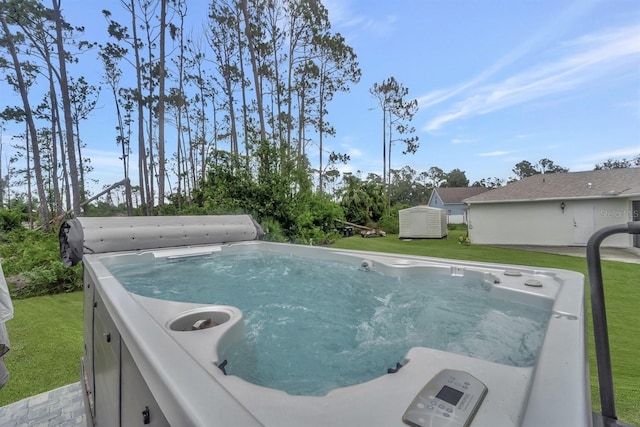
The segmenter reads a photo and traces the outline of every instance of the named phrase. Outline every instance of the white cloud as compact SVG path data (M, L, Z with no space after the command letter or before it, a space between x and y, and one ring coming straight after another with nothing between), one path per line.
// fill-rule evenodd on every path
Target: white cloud
M351 3L349 0L324 0L323 4L328 11L331 22L335 24L339 24L345 26L352 26L347 24L352 20Z
M342 153L343 152L350 156L353 159L358 159L364 157L364 152L360 149L356 147L358 145L358 138L351 135L345 135L341 140L340 148Z
M389 36L393 31L395 25L398 20L398 16L393 14L380 17L371 17L364 14L357 14L351 0L326 0L322 2L329 12L330 21L334 27L353 30L352 34L369 33L373 33L379 36Z
M12 134L6 133L1 133L0 136L0 143L4 145L7 145L16 144L17 141L14 138L17 136Z
M451 140L452 145L453 144L462 144L471 143L475 141L473 139L455 138Z
M466 116L470 115L472 111L468 107L464 105L459 105L460 108L456 111L452 111L443 114L431 120L424 128L424 130L429 132L437 130L441 128L444 124Z
M640 25L611 30L579 38L565 44L564 48L569 50L565 56L508 78L500 82L478 87L448 110L430 120L423 128L427 131L435 131L448 123L462 118L484 114L542 98L571 91L606 75L611 75L631 69L637 69L640 61ZM448 95L440 95L438 99L443 99ZM465 89L471 85L464 84ZM453 95L461 91L455 90Z
M452 89L441 90L437 90L418 98L420 108L427 108L443 102L468 89L478 85L491 77L508 66L512 64L549 40L565 29L571 21L573 21L586 12L592 5L585 1L579 0L570 5L560 14L554 16L547 26L506 54L500 58L479 74L470 80Z
M350 148L347 152L348 155L352 158L359 158L363 157L363 153L360 149L354 148Z
M629 160L640 154L640 145L611 151L606 151L595 153L585 157L581 157L578 161L582 163L590 163L588 162L598 163L603 162L609 159L621 159L625 158Z
M90 157L92 166L97 170L100 168L118 168L122 171L123 165L123 161L119 158L122 154L116 151L110 151L91 149L83 149L83 156ZM137 163L137 154L131 153L131 163Z
M512 151L491 151L493 152L488 152L478 153L478 156L485 157L495 157L507 155L512 153Z

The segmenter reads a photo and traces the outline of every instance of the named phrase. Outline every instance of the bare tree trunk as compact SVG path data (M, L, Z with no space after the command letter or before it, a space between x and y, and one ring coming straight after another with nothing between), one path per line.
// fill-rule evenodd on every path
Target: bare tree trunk
M200 177L203 181L205 178L205 162L206 140L206 104L204 92L202 85L200 85L201 89L200 105L201 119L201 135L202 139L200 142L201 160ZM193 148L198 148L190 145L192 149L191 156L193 179L193 187L197 189L198 176L197 172L198 166L198 151L194 151ZM215 125L215 92L212 90L211 102L214 107L214 127ZM202 74L199 68L199 74L201 80L202 78ZM216 137L215 132L213 137L215 142Z
M247 45L249 50L254 80L256 97L260 128L260 137L262 141L266 141L266 131L264 115L262 90L257 61L255 43L251 29L251 20L248 9L247 0L241 0L241 6L245 23L245 35L247 39Z
M5 207L4 200L4 196L6 188L5 187L5 183L2 171L2 148L3 126L3 122L0 121L0 208L4 208Z
M51 139L52 161L51 163L53 179L53 193L56 214L60 213L63 210L62 205L60 189L58 178L58 152L57 148L58 116L58 110L57 99L54 84L53 74L51 70L50 63L49 62L48 72L50 87L51 123ZM62 152L60 156L64 156L64 152Z
M153 82L152 68L153 56L151 44L152 44L150 33L150 25L148 22L142 24L146 27L147 35L147 47L149 66L149 74L147 108L148 120L147 125L148 147L148 161L147 165L148 171L149 190L148 197L149 203L147 211L149 215L153 215L153 207L155 203L155 171L154 136L154 125L153 127L154 119L153 97L155 89Z
M161 0L160 25L159 79L158 119L158 176L158 206L161 211L164 206L165 188L165 116L165 65L166 21L166 10L167 0Z
M66 142L72 191L72 203L74 215L79 216L81 213L80 198L80 189L78 177L77 163L73 132L73 125L66 67L66 56L63 41L62 26L62 22L60 10L60 0L52 0L55 17L56 31L56 42L58 54L60 75L60 88L61 92L64 116Z
M64 137L62 133L62 129L61 120L58 113L56 116L58 132L56 134L57 141L59 145L60 149L60 161L62 169L63 186L63 190L65 198L66 206L65 204L66 210L71 211L73 210L72 205L70 184L69 181L69 174L67 166L67 159L65 154L66 150L65 148Z
M204 181L206 178L206 164L207 158L206 151L206 140L203 139L201 147L201 179ZM213 116L213 137L214 151L217 152L217 123L215 98L215 94L212 100ZM204 120L203 122L203 129L204 127ZM217 153L216 156L217 159Z
M388 153L388 169L387 167L388 174L388 178L386 182L387 210L387 215L390 216L391 200L391 165L392 145L393 141L392 132L392 127L393 121L390 112L389 123L389 130Z
M183 178L182 165L184 153L183 154L182 139L182 121L184 93L183 81L184 77L184 54L185 50L184 37L184 15L180 9L181 26L180 27L180 53L178 71L179 98L177 104L177 176L177 206L179 213L182 209L182 184Z
M275 108L272 107L272 114L275 115L272 125L276 128L272 131L276 136L276 146L279 151L280 157L280 167L282 168L286 161L286 155L288 151L284 143L284 126L289 124L289 118L283 119L282 114L282 98L283 98L279 55L280 55L281 34L279 32L279 21L281 17L279 14L280 10L277 8L281 7L276 3L271 9L269 17L270 37L273 59L273 73L272 82L275 86L275 97L271 94L272 104L275 99Z
M146 216L151 214L151 208L152 200L150 200L149 179L146 160L147 156L144 135L144 110L142 96L142 87L141 64L137 32L137 21L135 11L135 5L134 0L130 0L129 6L132 17L132 31L134 48L136 72L137 103L138 117L138 158L140 203L143 207L143 212Z
M190 179L189 181L192 188L197 188L197 166L196 168L197 160L194 154L194 143L190 124L191 122L189 107L185 108L185 116L187 124L187 141L189 148L189 167Z
M299 96L298 131L297 160L299 166L301 159L304 154L304 137L305 113L305 93L303 88L299 93L298 98Z
M15 45L13 41L13 36L9 28L4 15L0 12L0 20L5 36L5 43L6 43L13 61L14 69L24 108L26 124L28 128L32 147L34 164L38 194L40 201L40 213L44 229L49 231L49 217L46 200L46 193L44 187L44 182L41 169L40 156L37 139L37 133L27 93L27 91Z
M118 123L118 127L121 145L122 150L123 170L124 179L128 179L129 177L128 161L127 160L129 156L125 137L124 124L117 95L116 88L112 86L112 91L116 108L117 117Z
M84 162L82 156L82 146L80 138L79 121L78 119L75 123L75 133L76 143L78 158L79 182L79 187L80 191L81 203L85 198L85 191Z
M319 121L318 126L319 132L319 170L318 168L319 176L319 181L318 190L320 194L323 194L323 146L324 124L324 116L323 112L324 106L324 86L321 81L320 85L319 100Z
M243 129L244 145L246 158L245 159L245 166L247 170L249 170L250 154L249 131L248 105L247 100L245 80L244 60L243 56L242 41L240 23L240 19L239 15L236 24L236 28L238 49L238 53L241 85L242 103Z
M26 124L27 129L25 133L27 141L26 148L26 158L27 166L26 164L27 184L27 201L29 216L28 214L29 229L33 229L33 201L31 179L32 179L31 168L31 151L29 147L31 140L30 133L28 129L28 124ZM44 202L40 204L47 206Z

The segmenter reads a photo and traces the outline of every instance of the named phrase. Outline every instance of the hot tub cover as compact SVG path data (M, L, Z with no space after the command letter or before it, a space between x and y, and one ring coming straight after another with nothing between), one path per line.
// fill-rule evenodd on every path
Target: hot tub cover
M262 239L264 233L261 228L250 215L216 215L212 216L171 216L149 217L81 217L68 220L63 223L59 232L60 253L64 266L72 266L81 261L84 253L98 253L130 251L171 247L190 246L256 240Z

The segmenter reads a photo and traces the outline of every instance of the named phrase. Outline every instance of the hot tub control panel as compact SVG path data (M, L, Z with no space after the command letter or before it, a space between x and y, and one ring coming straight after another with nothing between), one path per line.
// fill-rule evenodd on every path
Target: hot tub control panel
M487 392L487 387L479 380L467 372L449 369L441 371L424 386L414 399L403 415L403 422L414 427L438 426L457 427L466 427L471 425L471 421Z

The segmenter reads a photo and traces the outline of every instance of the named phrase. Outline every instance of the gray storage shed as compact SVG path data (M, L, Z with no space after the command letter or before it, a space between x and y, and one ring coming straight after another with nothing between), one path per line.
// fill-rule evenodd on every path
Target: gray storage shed
M448 232L447 227L447 214L446 210L427 206L417 206L405 209L399 211L399 238L441 238L447 236Z

